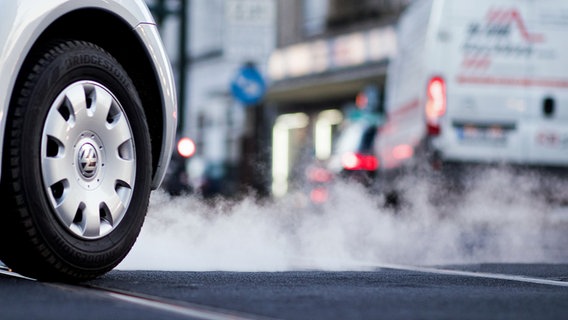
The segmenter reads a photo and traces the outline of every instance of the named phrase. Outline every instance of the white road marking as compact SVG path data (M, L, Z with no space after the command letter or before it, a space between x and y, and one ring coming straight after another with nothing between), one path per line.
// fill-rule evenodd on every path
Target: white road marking
M129 292L115 289L93 286L70 285L57 283L59 284L48 284L63 289L96 294L100 296L118 300L143 307L175 314L187 317L191 319L216 320L234 320L271 319L264 317L240 313L192 303L181 301L166 299L154 296Z
M553 286L568 287L568 282L564 281L540 278L518 275L513 275L493 273L477 272L435 268L431 267L408 266L400 265L383 265L385 264L377 266L378 268L400 270L435 274L446 275L481 278L512 281L527 283L548 285Z
M260 317L252 316L248 317L232 313L206 309L196 305L181 305L176 303L153 299L130 294L116 292L96 288L102 293L113 298L146 307L173 313L184 316L190 317L193 319L218 320L241 320L260 319Z
M8 276L20 278L33 281L36 281L36 279L30 278L14 272L7 268L0 268L0 274L3 274Z
M89 292L149 308L177 314L195 319L212 320L240 320L263 319L269 319L269 318L251 315L246 315L234 312L221 310L189 303L176 301L169 301L159 298L150 296L146 296L99 287L63 284L59 283L43 283L47 285L64 289L76 291ZM16 278L19 278L31 281L37 281L36 279L24 276L20 274L13 272L8 268L0 268L0 274Z
M60 284L49 284L60 288L82 291L94 292L100 295L123 301L145 307L189 317L193 319L216 320L225 320L266 319L263 317L235 313L193 304L185 302L171 301L165 299L98 287L88 287ZM564 281L554 280L518 275L465 271L427 267L377 263L371 262L355 261L351 261L350 266L355 269L387 269L444 275L490 279L512 281L518 282L563 287L568 287L568 282ZM35 279L23 276L19 274L0 268L0 274L35 281Z
M537 284L549 285L553 286L568 287L568 281L553 280L549 279L528 276L504 274L480 272L455 270L432 267L392 264L387 264L379 262L356 260L338 262L334 260L325 260L327 265L341 266L330 270L331 271L371 271L385 269L408 271L424 273L470 277L503 280ZM318 265L309 259L296 259L299 261L298 266L305 265ZM318 260L320 264L323 262ZM320 269L312 269L315 270L322 270Z

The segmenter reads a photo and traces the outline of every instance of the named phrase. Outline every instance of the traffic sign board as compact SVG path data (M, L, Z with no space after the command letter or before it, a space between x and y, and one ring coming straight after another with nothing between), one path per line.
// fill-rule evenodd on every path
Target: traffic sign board
M266 91L266 84L262 76L256 67L252 64L246 64L240 68L231 83L231 91L234 97L240 102L246 106L257 104L263 97Z

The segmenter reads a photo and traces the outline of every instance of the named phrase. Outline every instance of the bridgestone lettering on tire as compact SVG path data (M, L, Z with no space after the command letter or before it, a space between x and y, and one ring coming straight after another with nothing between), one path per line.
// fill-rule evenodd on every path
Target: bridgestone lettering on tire
M126 256L139 233L147 208L150 191L151 169L150 137L141 103L133 83L118 62L107 52L92 43L76 41L60 41L39 49L20 76L17 91L12 99L5 142L2 191L9 199L9 209L2 212L1 241L10 244L1 246L0 259L16 271L29 276L50 280L74 281L90 279L111 270Z

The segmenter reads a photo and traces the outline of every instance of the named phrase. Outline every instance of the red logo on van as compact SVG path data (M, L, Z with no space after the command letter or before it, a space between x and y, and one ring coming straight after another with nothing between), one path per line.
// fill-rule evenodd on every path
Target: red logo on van
M494 30L498 32L500 31L508 34L512 25L515 25L519 31L522 38L526 41L530 43L539 43L544 41L544 35L542 34L531 33L529 32L521 15L516 9L491 9L487 15L487 21L489 26L489 31Z
M527 27L525 21L517 9L513 8L501 9L492 8L487 13L483 20L473 22L468 25L467 34L463 47L463 59L461 67L470 70L486 70L490 68L495 57L503 57L515 59L525 59L534 55L537 45L545 40L544 34L529 32Z

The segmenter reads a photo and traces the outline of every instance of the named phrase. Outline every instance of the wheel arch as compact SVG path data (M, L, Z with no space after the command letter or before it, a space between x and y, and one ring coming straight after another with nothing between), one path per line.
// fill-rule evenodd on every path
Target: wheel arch
M157 188L162 179L167 166L171 149L167 144L168 134L166 116L167 109L166 102L162 97L164 88L160 82L160 76L154 67L154 63L143 42L134 29L128 22L112 12L99 8L86 8L72 11L63 15L50 24L39 36L30 49L19 72L14 88L18 88L23 80L21 76L36 58L41 47L55 39L71 39L91 42L99 46L114 56L127 72L134 83L142 102L150 132L152 152L152 189Z

